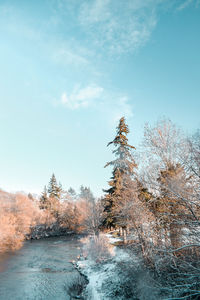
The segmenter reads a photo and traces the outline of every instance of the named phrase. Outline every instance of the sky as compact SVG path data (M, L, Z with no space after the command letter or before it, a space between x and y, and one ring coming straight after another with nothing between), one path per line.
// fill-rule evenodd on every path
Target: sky
M66 190L71 186L77 190L81 184L90 187L96 196L101 196L103 188L107 188L107 182L111 174L111 169L103 167L107 161L112 160L112 148L106 146L115 136L117 121L124 115L130 128L129 142L138 148L142 140L145 122L152 124L164 116L170 119L189 135L200 126L200 0L43 0L0 0L0 173L0 188L9 191L20 191L40 193L53 172Z

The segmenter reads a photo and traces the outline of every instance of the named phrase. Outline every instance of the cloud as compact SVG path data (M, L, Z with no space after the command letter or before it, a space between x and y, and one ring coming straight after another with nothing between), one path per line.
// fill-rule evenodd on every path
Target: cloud
M104 50L112 54L114 53L119 54L126 52L131 52L137 49L146 43L157 23L156 9L161 0L128 0L124 1L106 0L93 0L82 3L79 18L80 24L89 36L95 46L101 47L101 51Z
M176 9L179 10L183 10L184 9L194 2L193 0L185 0L187 1L183 1L183 3Z
M133 115L133 106L130 102L130 100L128 96L124 95L120 95L116 93L110 93L110 92L106 94L105 93L103 101L100 106L98 106L100 113L104 115L108 120L111 125L116 124L122 116L126 117L126 119L130 119Z
M21 13L19 9L17 9L13 6L7 3L3 4L0 4L0 26L2 26L3 30L10 34L10 33L15 35L19 38L24 38L24 39L32 41L37 42L41 40L41 36L40 31L35 28L32 26L27 22L25 23Z
M118 92L109 91L102 87L94 84L87 86L83 88L77 87L70 93L63 92L60 99L59 103L67 109L74 110L78 109L85 108L92 106L94 110L98 113L105 115L113 122L117 122L121 116L125 116L126 118L130 118L133 116L132 105L130 104L128 96L119 94Z
M70 94L68 96L66 92L64 92L61 96L61 102L66 108L74 110L83 107L87 107L93 103L95 99L96 100L99 99L103 91L103 88L99 86L95 85L88 85L87 87L83 88L78 88L80 89L75 88L73 92Z
M181 10L187 7L192 3L197 5L200 0L89 0L85 1L63 0L59 0L60 6L60 11L66 11L65 19L67 17L72 20L71 25L76 31L78 28L80 35L80 39L84 38L85 45L95 52L97 56L113 55L118 56L128 53L132 53L136 51L146 44L150 38L157 24L160 14L167 11Z
M71 64L75 66L86 65L90 64L89 63L87 59L83 56L75 51L71 51L73 50L66 48L68 47L61 47L57 49L56 49L54 54L53 52L53 58L55 62L60 63L63 65L67 65Z
M0 4L0 26L8 36L17 37L18 40L28 42L33 44L33 48L35 47L39 48L39 52L40 56L43 56L51 62L66 67L66 65L72 65L76 68L80 66L87 66L91 68L88 58L91 54L88 48L83 45L79 40L74 38L70 31L66 36L61 35L63 24L66 28L70 25L67 19L63 20L61 15L57 13L48 15L49 19L38 18L36 22L33 14L28 14L28 6L26 7L27 11L17 6L8 4Z
M77 0L52 0L47 2L48 14L45 14L48 18L35 19L31 14L28 15L29 10L23 10L15 5L5 4L0 4L0 23L2 18L4 21L3 28L5 25L7 30L34 42L40 43L44 50L54 62L64 65L85 66L91 66L93 61L103 56L104 58L108 55L117 56L128 53L133 53L145 45L150 38L153 31L157 24L158 17L164 7L170 10L181 10L193 4L199 5L199 0L89 0L85 1ZM50 54L51 47L53 48Z
M127 118L131 118L133 115L132 107L129 103L128 101L129 101L128 97L127 96L123 96L119 98L118 101L115 112L114 113L114 120L118 121L121 116L125 116Z
M149 39L153 30L156 28L158 11L160 5L169 1L176 1L174 0L94 0L80 1L68 0L52 0L54 3L54 9L55 19L58 14L62 19L61 23L66 24L68 28L70 28L71 32L78 32L80 39L85 46L98 55L113 54L120 55L124 53L129 53L133 52L145 44Z

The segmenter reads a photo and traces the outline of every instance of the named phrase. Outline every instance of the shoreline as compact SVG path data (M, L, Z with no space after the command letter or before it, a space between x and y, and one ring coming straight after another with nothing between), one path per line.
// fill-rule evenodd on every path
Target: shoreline
M89 258L83 259L83 257L76 262L75 265L76 269L88 279L88 283L83 291L82 295L83 299L87 299L104 300L113 298L118 299L116 295L112 295L115 291L116 287L118 289L120 284L119 280L116 275L116 271L118 267L118 264L129 261L131 259L127 251L121 247L113 244L123 240L119 237L113 237L111 233L104 233L101 235L108 239L108 242L112 250L113 255L109 258L101 261L94 261ZM109 281L111 283L109 286Z

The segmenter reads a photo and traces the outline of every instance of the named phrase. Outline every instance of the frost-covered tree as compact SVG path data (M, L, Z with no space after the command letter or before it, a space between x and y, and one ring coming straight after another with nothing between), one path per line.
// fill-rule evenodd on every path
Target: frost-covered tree
M196 159L197 139L195 135L195 148L193 138L187 143L185 138L181 131L169 120L163 119L157 123L155 127L151 127L146 124L144 135L145 156L148 158L148 163L143 169L143 182L151 191L153 195L147 202L152 211L156 217L157 227L160 233L161 240L165 242L166 247L172 246L177 247L183 243L182 228L190 228L190 236L193 236L191 231L195 224L200 224L199 220L198 205L199 201L198 194L198 176L195 175L198 169L198 162L197 165L193 155L194 152Z
M48 197L46 185L45 184L44 189L41 195L40 200L40 209L48 209L49 205L49 199Z
M170 245L174 247L178 247L181 245L181 241L182 233L181 235L182 228L184 223L187 223L188 219L188 210L185 205L185 204L179 196L184 195L187 188L187 194L191 192L187 186L187 178L183 168L180 164L174 165L169 164L167 168L160 171L160 174L158 178L159 188L159 197L156 198L154 212L158 219L160 224L165 230L165 240L166 242L169 236L170 241Z
M104 200L104 212L105 214L104 225L108 227L114 226L115 228L117 225L121 226L122 219L120 216L120 208L123 204L125 198L124 195L131 186L131 182L137 166L131 152L132 149L136 148L130 145L129 146L127 135L129 132L129 130L124 117L122 117L119 122L119 124L117 127L117 134L113 141L109 142L107 146L112 145L116 148L113 151L116 158L105 165L105 167L110 166L114 167L113 168L111 180L108 183L110 188L104 191L106 194ZM125 224L122 225L126 228Z
M67 192L68 192L68 193L72 199L75 199L76 197L76 191L71 187L70 187Z
M89 187L85 187L82 185L81 184L79 197L88 201L89 202L94 202L95 200L94 196L90 188Z
M60 208L61 202L59 201L63 198L62 197L63 192L62 187L60 183L58 185L56 178L54 174L52 174L52 176L50 179L50 181L48 187L49 202L49 206L48 208L53 216L55 217L58 222L59 220Z
M62 187L60 183L58 184L55 176L54 173L53 173L48 186L48 190L49 196L50 198L54 198L58 200L62 199L61 198L62 191Z

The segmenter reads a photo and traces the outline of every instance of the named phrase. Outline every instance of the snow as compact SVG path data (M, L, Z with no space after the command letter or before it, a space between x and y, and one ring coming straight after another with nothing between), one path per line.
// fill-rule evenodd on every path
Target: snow
M82 261L78 261L77 265L83 274L87 276L89 282L86 288L85 294L89 299L94 300L104 300L111 299L107 297L108 290L101 287L110 279L113 283L118 283L119 279L116 275L116 265L118 262L127 261L131 260L133 263L133 259L137 264L137 258L134 259L133 256L130 257L127 251L118 247L117 247L112 244L121 240L121 238L114 237L110 234L105 234L113 248L113 257L101 263L97 263L91 260L92 259L87 259ZM108 287L112 290L112 286Z
M119 241L122 241L122 239L118 237L117 239L117 237L113 237L110 233L108 233L104 235L109 239L110 244L112 244Z

